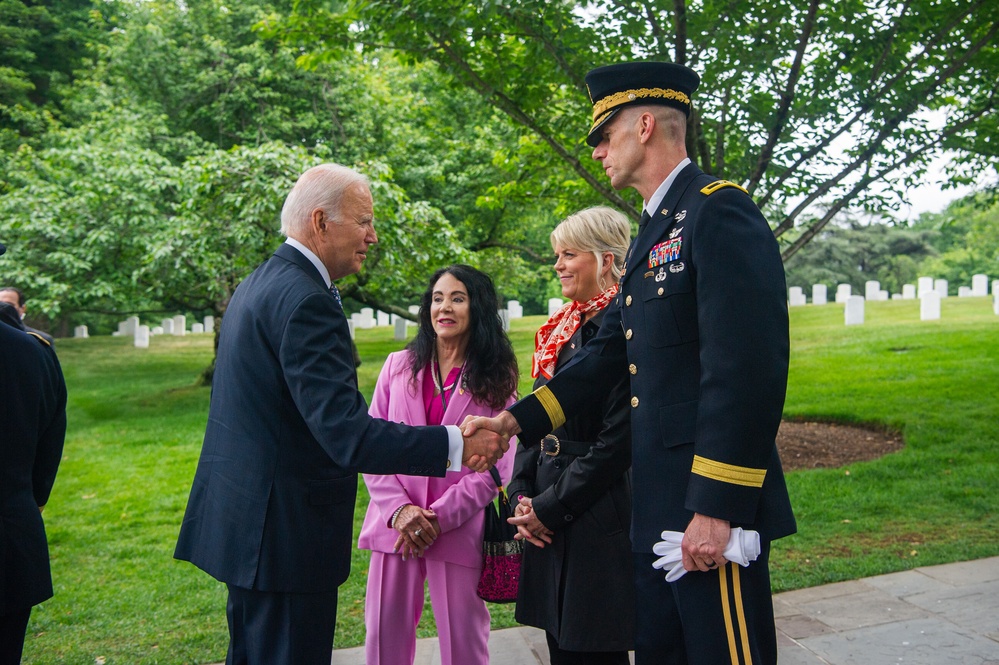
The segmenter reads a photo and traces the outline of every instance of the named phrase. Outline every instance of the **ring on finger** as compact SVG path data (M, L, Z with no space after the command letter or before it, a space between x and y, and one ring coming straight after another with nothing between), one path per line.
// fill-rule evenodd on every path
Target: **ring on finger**
M413 534L414 537L419 537L422 533L423 532L422 528L419 528L415 530Z

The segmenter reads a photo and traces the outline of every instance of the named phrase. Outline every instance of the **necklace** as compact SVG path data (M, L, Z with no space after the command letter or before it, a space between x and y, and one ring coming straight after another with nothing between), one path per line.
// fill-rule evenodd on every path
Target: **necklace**
M454 381L447 385L442 385L443 381L436 348L435 347L434 352L432 377L436 394L441 396L442 407L446 410L447 406L447 391L451 391L460 380L459 394L464 394L466 385L464 371L464 360L459 368L459 372Z

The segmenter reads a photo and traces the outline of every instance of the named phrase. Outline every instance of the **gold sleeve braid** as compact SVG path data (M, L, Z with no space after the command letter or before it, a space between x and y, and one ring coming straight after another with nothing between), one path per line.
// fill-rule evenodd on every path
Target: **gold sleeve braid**
M758 488L762 487L767 470L732 465L712 460L695 455L691 469L692 473L711 479L727 483Z
M562 408L557 399L552 392L547 386L542 386L533 393L546 412L552 424L552 430L556 429L565 423L566 420Z

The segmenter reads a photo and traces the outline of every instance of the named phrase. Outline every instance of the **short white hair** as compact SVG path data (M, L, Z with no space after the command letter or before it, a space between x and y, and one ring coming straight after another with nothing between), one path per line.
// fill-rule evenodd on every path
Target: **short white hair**
M281 214L281 233L286 236L295 237L303 235L307 229L313 210L320 209L329 216L335 219L346 191L356 184L361 184L368 188L369 182L367 177L345 166L332 163L324 163L308 169L300 176L285 200Z
M558 245L575 249L582 252L592 252L597 260L598 270L602 263L602 257L605 252L611 252L614 258L611 268L611 276L616 282L620 278L630 241L631 230L630 223L623 213L607 206L597 206L582 210L566 218L555 227L550 236L553 249Z

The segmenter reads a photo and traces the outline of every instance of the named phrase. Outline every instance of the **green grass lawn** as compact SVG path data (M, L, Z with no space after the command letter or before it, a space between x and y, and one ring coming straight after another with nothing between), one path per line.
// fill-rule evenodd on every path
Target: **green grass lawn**
M999 321L986 298L944 299L942 321L919 322L918 301L868 302L865 325L844 327L842 305L791 309L792 357L786 416L889 426L903 432L906 449L881 459L838 469L799 471L787 475L800 533L775 543L771 559L775 592L927 565L999 555L999 389ZM51 548L56 596L33 611L25 647L25 664L67 664L210 663L225 660L225 588L189 564L172 560L172 552L199 453L210 390L192 385L213 353L210 335L184 337L153 337L150 349L133 349L125 338L109 337L57 342L69 389L69 429L63 462L45 516ZM367 553L357 551L350 579L340 590L337 647L355 646L363 642L363 601ZM385 354L400 347L387 327L358 333L361 387L369 396ZM515 320L511 335L522 367L528 369L534 334L543 317ZM511 606L492 606L494 628L514 625ZM367 499L361 482L355 532L359 530ZM427 609L424 636L434 631ZM526 392L532 382L524 375L519 387Z

